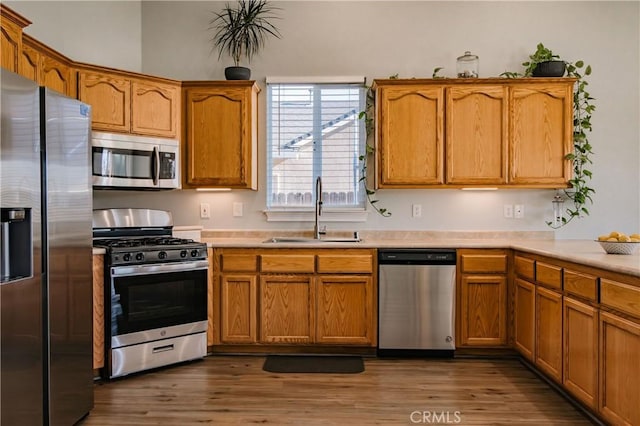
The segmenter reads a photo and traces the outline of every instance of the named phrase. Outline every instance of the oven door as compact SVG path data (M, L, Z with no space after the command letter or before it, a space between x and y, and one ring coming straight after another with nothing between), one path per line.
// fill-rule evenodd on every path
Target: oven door
M110 296L105 304L110 307L110 316L108 332L112 349L124 346L206 331L207 321L207 291L208 261L203 261L114 267L110 268Z

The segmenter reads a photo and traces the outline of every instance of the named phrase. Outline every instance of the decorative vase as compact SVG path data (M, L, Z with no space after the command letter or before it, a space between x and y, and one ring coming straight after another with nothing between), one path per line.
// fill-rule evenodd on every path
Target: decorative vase
M249 80L251 76L251 71L248 67L234 66L229 67L225 68L225 78L228 80Z
M566 69L566 65L564 61L556 60L551 61L539 62L532 72L532 76L537 77L562 77L564 74Z

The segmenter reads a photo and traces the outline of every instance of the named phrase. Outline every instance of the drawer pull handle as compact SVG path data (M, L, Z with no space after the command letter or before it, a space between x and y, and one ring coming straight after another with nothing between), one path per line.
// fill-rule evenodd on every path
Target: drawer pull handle
M174 345L173 344L169 344L169 345L160 346L155 348L153 348L152 353L158 353L168 351L170 351L174 349Z

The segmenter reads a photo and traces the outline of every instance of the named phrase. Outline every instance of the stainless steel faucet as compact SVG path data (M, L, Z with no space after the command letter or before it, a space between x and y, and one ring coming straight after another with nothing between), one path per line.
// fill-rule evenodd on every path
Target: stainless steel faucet
M320 239L320 235L325 232L321 232L319 225L319 218L322 214L322 181L319 175L316 180L315 195L315 214L314 237L316 239Z

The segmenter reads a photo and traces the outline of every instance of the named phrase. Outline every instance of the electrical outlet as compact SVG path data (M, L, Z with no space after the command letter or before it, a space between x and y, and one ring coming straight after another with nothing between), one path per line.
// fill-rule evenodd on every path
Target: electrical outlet
M503 204L503 214L504 218L513 218L513 205L509 204L505 204L504 206Z
M416 218L421 217L421 211L422 207L421 204L413 204L412 207L412 217Z
M518 219L524 218L525 215L524 210L524 205L522 204L516 204L514 207L514 216L517 220Z
M243 203L239 202L234 202L233 205L233 216L236 217L242 217L243 215Z
M209 219L210 217L210 204L208 203L201 203L200 206L200 218L203 219Z

